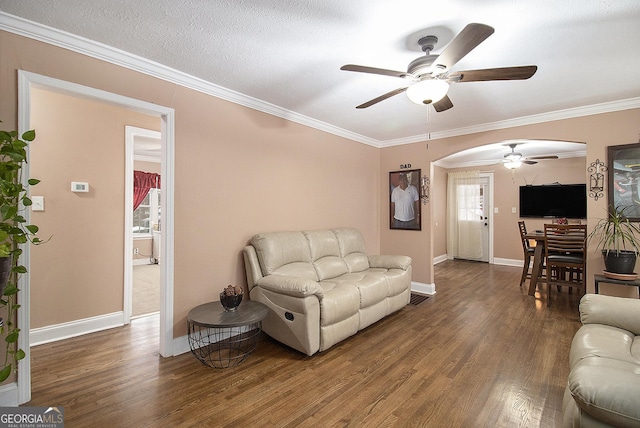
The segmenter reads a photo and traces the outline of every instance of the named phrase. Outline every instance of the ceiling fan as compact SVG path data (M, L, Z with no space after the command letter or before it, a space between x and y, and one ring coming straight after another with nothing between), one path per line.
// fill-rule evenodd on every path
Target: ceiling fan
M396 89L357 106L357 109L366 108L386 99L406 91L409 98L412 102L419 104L431 104L438 113L452 108L453 104L447 94L449 83L502 80L525 80L534 75L537 70L536 65L472 70L451 72L453 66L494 32L493 28L485 24L471 23L466 26L447 46L439 55L430 55L438 40L436 36L428 35L419 39L418 43L425 54L410 63L406 72L349 64L342 66L340 70L368 73L398 77L414 82L408 86Z
M519 168L522 164L526 164L531 165L538 163L537 160L552 159L558 159L558 156L554 155L543 156L525 157L519 152L515 152L515 147L519 144L515 143L511 143L507 146L511 148L511 152L505 155L502 161L503 164L506 168L511 169Z

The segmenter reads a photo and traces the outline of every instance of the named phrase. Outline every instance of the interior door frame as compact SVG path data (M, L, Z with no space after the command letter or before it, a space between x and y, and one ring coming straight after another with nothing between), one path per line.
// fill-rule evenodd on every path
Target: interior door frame
M494 264L494 217L495 213L494 204L494 173L490 172L482 172L478 175L482 178L488 178L488 198L485 198L485 202L486 206L485 211L487 217L488 229L488 264Z
M134 143L135 137L145 137L162 139L161 133L156 131L141 128L132 126L125 126L125 217L124 242L125 248L124 252L125 256L124 263L124 293L123 320L124 324L129 324L131 320L133 304L133 260L131 255L133 254L133 188L134 154Z
M25 71L18 70L18 131L22 133L30 129L31 88L35 87L79 97L104 102L127 109L161 118L162 163L161 174L163 178L163 196L161 202L161 208L163 213L162 246L163 262L161 266L160 303L160 331L159 352L162 357L174 356L173 328L174 284L174 178L175 114L174 109L85 86ZM26 356L18 366L17 397L19 405L31 401L31 375L30 352L30 299L29 274L24 274L19 281L19 286L23 291L18 294L18 302L21 306L17 316L17 323L23 334L19 336L18 346L25 351ZM29 245L24 245L21 263L30 271L30 256ZM23 178L25 183L29 176L29 164L25 162ZM28 223L30 219L30 210L25 210L25 217ZM131 257L131 253L125 253L125 257Z

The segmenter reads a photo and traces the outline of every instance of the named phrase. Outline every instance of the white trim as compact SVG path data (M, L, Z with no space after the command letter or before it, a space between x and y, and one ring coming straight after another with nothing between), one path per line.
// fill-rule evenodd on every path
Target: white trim
M144 258L136 259L132 259L132 266L148 265L152 265L157 264L149 261L151 260L147 257Z
M132 126L125 126L125 214L124 237L125 248L124 251L124 299L123 303L124 315L124 323L128 325L131 319L133 300L133 264L148 264L147 259L133 260L132 256L133 252L133 240L144 237L133 235L133 182L135 139L137 137L146 137L160 140L162 136L160 132ZM153 234L143 236L147 239L153 239Z
M0 11L0 29L5 31L66 49L173 83L259 111L354 141L379 148L408 144L495 130L565 119L636 108L640 108L640 97L633 98L562 110L461 128L384 141L373 139L297 113L214 84L133 54L60 30L20 18Z
M21 276L18 282L20 291L17 297L20 308L17 313L17 325L23 333L30 331L30 274L30 245L22 246L23 252L21 256L21 264L27 269L27 273ZM29 335L25 334L20 334L18 340L17 347L25 352L25 357L18 363L17 397L18 404L22 404L31 400L31 374L30 341ZM31 99L30 94L31 84L23 73L18 71L18 130L20 134L30 129L29 125L30 121ZM26 161L23 166L23 180L30 176L30 164ZM30 224L31 210L28 209L23 212L26 219L26 224ZM28 160L30 158L29 151L29 146L26 146ZM29 185L25 187L29 190Z
M18 395L18 386L17 382L13 382L8 384L2 385L0 387L0 407L17 407L19 404Z
M381 142L380 147L388 147L415 143L484 132L542 123L559 120L575 118L605 113L627 110L636 108L640 108L640 97L635 97L626 99L567 109L533 115L517 118L443 131L436 132Z
M447 254L444 254L433 258L433 263L434 265L442 262L446 261L448 258Z
M300 114L229 89L222 87L155 62L121 50L60 30L20 18L0 11L0 29L101 60L176 84L209 95L278 117L348 139L376 147L380 146L379 141Z
M161 266L161 304L159 353L164 357L173 356L174 257L173 253L174 233L174 147L175 141L174 126L175 116L174 109L139 100L21 70L18 70L18 128L20 132L30 129L30 93L31 87L37 87L81 97L95 99L138 112L160 117L162 124L162 165L163 189L162 207L163 217L162 246L163 262ZM18 366L18 400L20 404L30 401L31 393L30 335L21 334L17 345L26 352L26 356ZM21 277L20 288L24 291L17 296L22 307L18 312L18 324L22 331L30 331L30 295L29 278L28 274ZM30 271L29 247L25 245L23 255L23 265ZM23 177L29 177L28 163L26 165ZM28 222L30 213L26 210L26 216ZM0 25L4 15L0 12ZM132 250L125 255L131 257Z
M173 342L174 356L180 355L186 353L191 352L190 346L189 344L188 335L186 335L176 338L173 339Z
M499 258L495 258L493 264L498 265L512 266L522 268L524 263L524 261L523 260L511 259Z
M411 286L411 291L414 291L418 293L426 294L431 295L435 295L436 293L435 284L428 284L412 281Z
M124 326L123 319L124 315L121 311L113 313L73 321L44 327L31 329L29 334L31 346L35 346L79 336L86 334L109 329Z
M460 168L490 167L496 165L496 160L475 160L464 162L459 162L453 163L444 161L442 158L433 162L436 166L447 169ZM565 159L582 157L586 157L588 151L584 150L575 151L566 153L558 153L557 155L559 159Z

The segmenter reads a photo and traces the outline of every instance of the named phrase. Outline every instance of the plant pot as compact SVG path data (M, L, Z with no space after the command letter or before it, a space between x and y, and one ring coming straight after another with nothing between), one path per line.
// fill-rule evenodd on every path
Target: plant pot
M0 257L0 296L2 296L5 288L8 282L10 275L12 266L11 265L11 257Z
M602 250L603 257L605 265L605 268L607 272L623 274L630 274L634 273L636 261L636 256L635 252L627 250L613 251L615 250Z
M235 311L242 301L243 294L235 295L225 295L224 293L220 293L220 302L226 311Z

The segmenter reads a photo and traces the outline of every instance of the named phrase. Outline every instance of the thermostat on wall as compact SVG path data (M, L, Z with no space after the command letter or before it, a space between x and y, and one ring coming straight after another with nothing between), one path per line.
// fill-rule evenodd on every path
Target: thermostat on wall
M71 191L74 192L89 192L89 184L86 182L72 182L71 185Z

